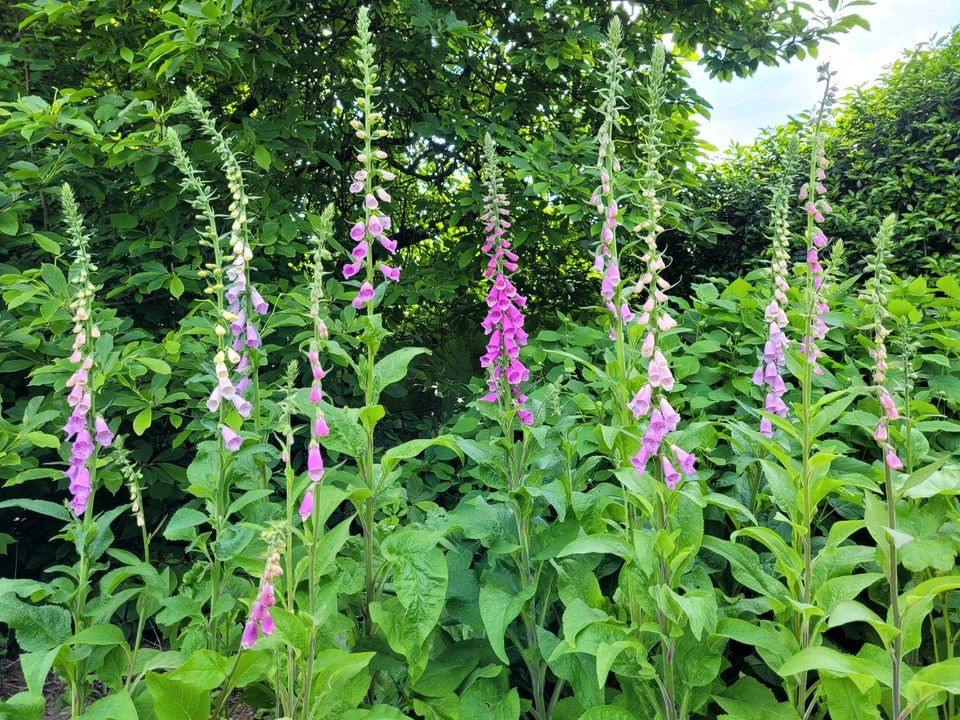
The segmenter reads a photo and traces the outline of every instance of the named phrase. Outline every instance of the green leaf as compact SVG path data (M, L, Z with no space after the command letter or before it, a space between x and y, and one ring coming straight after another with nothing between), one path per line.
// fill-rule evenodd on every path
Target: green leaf
M942 691L955 695L960 694L960 658L952 658L920 668L907 683L903 691L909 701L916 702L931 693Z
M498 658L505 664L509 665L509 661L504 644L504 638L506 631L510 624L517 617L528 600L533 597L536 587L531 584L522 588L519 592L507 590L493 585L484 585L479 591L479 609L490 644Z
M412 347L406 347L395 351L377 361L374 368L373 377L373 396L375 401L386 387L403 379L407 375L409 363L417 356L429 352L426 348Z
M257 145L254 151L254 159L257 165L259 165L262 169L267 170L270 168L271 160L271 154L263 145Z
M119 52L120 57L129 64L132 64L134 59L134 53L130 48L126 47L122 47Z
M185 682L192 686L206 690L212 690L220 686L229 672L231 661L211 650L202 649L193 653L185 663L167 676L172 679Z
M393 565L393 581L397 598L404 609L403 624L414 631L413 637L408 638L407 650L411 651L421 646L439 620L446 596L448 576L448 569L442 551L437 545L437 538L434 534L406 527L389 536L382 545L384 559Z
M108 646L127 646L127 641L122 631L119 627L109 624L99 624L85 628L71 638L67 643L74 645Z
M0 600L0 621L10 626L15 632L17 643L24 652L41 652L57 647L63 643L64 638L69 638L72 634L70 613L64 608L52 605L35 606L25 603L10 595L1 595Z
M208 521L207 515L197 509L186 507L181 507L173 514L163 532L163 537L168 540L175 541L191 541L197 536L194 528Z
M810 671L828 671L837 675L850 678L863 693L879 682L889 686L889 672L882 667L862 658L846 654L824 646L804 648L785 661L777 671L780 676L786 678Z
M171 374L172 370L169 364L162 360L148 357L140 356L136 357L136 361L155 373L163 375L167 375Z
M632 557L632 550L621 538L610 535L583 535L576 538L556 554L558 558L566 557L572 555L578 555L595 553L600 554L611 554L626 559Z
M144 407L135 417L133 423L134 432L139 436L143 434L148 429L152 423L152 409L149 407Z
M580 716L580 720L638 720L637 716L623 708L614 706L598 706L590 709Z
M209 720L211 701L210 692L168 675L163 675L153 672L148 672L146 678L147 686L154 700L154 710L158 720Z
M0 211L0 233L11 236L16 235L19 227L18 218L16 212L9 210Z
M559 66L559 59L555 56L547 56L545 63L546 67L551 70L556 70Z
M0 509L12 507L27 510L48 516L65 522L69 522L72 516L65 506L50 501L27 499L12 499L0 502Z
M139 715L129 693L124 689L93 702L80 717L80 720L138 720Z

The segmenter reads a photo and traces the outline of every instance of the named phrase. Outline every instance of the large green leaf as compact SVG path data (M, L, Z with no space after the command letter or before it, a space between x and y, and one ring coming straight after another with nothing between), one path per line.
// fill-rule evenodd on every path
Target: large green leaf
M154 672L148 672L146 676L147 687L154 700L154 710L158 720L209 720L211 705L211 695L209 691L167 674L162 675Z

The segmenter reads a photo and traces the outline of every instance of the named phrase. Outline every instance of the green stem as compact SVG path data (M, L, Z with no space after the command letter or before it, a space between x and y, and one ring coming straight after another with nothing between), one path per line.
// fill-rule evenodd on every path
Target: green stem
M891 718L901 718L901 697L902 635L901 631L902 621L899 605L898 563L896 546L891 536L889 540L888 553L887 577L889 586L890 612L897 633L893 640L893 645L891 653L892 664L891 707ZM893 486L891 469L884 461L884 486L886 498L888 527L895 532L897 527L896 508L896 499Z
M287 442L286 451L285 476L286 484L286 525L285 532L286 550L285 554L286 592L286 610L291 613L295 613L295 600L296 580L294 576L293 555L294 479L294 472L290 462L291 448ZM296 712L297 697L296 692L296 661L293 645L287 644L287 706L285 710L285 715L292 718Z
M812 320L817 299L817 293L812 272L808 270L805 275L804 340L805 344L801 382L802 400L801 410L802 430L801 448L802 458L800 485L802 500L801 542L804 566L801 601L805 605L809 605L812 597L813 571L812 546L813 512L810 482L810 465L813 440L810 427L811 416L812 364L809 358L812 335ZM807 185L809 202L813 203L816 198L816 176L819 140L823 117L830 90L829 71L827 71L827 81L815 121ZM796 706L801 718L806 717L807 671L799 674ZM803 615L799 621L798 640L801 650L810 646L810 633L809 616ZM808 213L806 228L807 251L814 247L812 241L814 226L814 216ZM794 548L797 544L796 532L794 533Z
M664 589L671 590L671 584L667 558L661 553L658 558L658 566L657 609L656 613L660 634L660 649L662 669L662 681L661 692L664 711L663 716L665 720L677 720L676 695L674 672L675 641L672 637L670 623L666 615L659 606L660 598ZM658 488L658 499L656 525L658 532L668 533L669 529L669 515L666 501L662 493L664 486L661 466L656 464L653 472Z
M317 586L316 569L316 557L318 542L320 535L320 504L321 498L320 485L316 483L314 501L311 518L311 534L308 561L308 609L311 622L315 624ZM310 714L310 702L312 691L313 669L316 651L316 632L311 632L304 682L302 713L302 720L309 720Z
M137 605L138 615L138 624L135 639L130 658L127 676L125 683L125 688L129 691L131 687L133 679L136 659L141 645L146 619L146 586L138 599ZM146 565L150 565L149 535L144 524L141 527L141 532L144 555L144 561ZM142 504L142 495L140 495L140 501Z

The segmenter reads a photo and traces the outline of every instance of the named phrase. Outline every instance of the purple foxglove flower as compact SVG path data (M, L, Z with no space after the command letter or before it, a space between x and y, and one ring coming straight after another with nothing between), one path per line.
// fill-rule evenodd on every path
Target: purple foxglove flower
M345 265L342 269L342 274L345 279L350 279L359 272L361 268L361 264L358 262Z
M309 398L311 403L316 406L321 402L322 398L322 393L320 387L318 383L314 382L312 385L310 394Z
M268 304L256 289L251 289L250 298L251 296L251 303L254 311L261 315L267 314L269 308Z
M258 625L256 621L250 618L245 625L241 640L242 647L246 649L252 648L258 639Z
M97 416L95 420L95 433L97 442L103 447L109 447L112 443L114 435L105 421L101 416Z
M313 429L314 437L319 438L328 436L330 431L325 419L322 415L318 415L315 419Z
M349 192L355 194L362 192L364 188L364 184L361 182L352 182L349 187Z
M881 419L878 423L875 430L874 435L874 439L879 443L885 442L888 438L888 431L887 426L885 421Z
M350 236L354 242L358 242L363 240L366 233L366 229L364 223L361 221L359 221L351 227Z
M649 413L650 409L652 390L651 384L645 384L635 395L633 399L628 403L628 407L632 412L636 419L645 416Z
M676 445L671 445L671 448L680 466L681 471L688 476L695 474L695 468L696 456L692 453L688 453Z
M312 489L308 489L304 495L298 511L302 521L304 521L312 514L314 506L314 495Z
M257 348L261 347L261 342L259 334L256 328L252 323L248 323L246 327L245 343L248 347Z
M375 293L373 286L368 282L363 282L359 291L353 300L352 305L355 309L359 309L366 303L374 299Z
M274 633L276 628L274 620L268 611L260 623L260 629L265 637L269 637Z
M383 230L383 225L379 216L375 215L372 215L369 220L367 225L370 235L374 237L381 237Z
M221 400L221 391L219 386L215 386L206 403L207 408L211 413L215 412L219 409Z
M232 452L239 450L243 442L243 438L237 433L225 425L220 427L221 433L226 448Z
M391 255L395 254L397 247L397 242L385 236L381 235L378 239L380 243Z
M369 247L367 241L360 241L353 249L351 254L357 262L364 259L367 257Z
M668 432L674 432L678 427L680 416L672 407L666 397L661 396L659 406L659 411Z
M655 347L655 336L653 332L648 332L643 341L641 347L641 357L646 358L652 358Z
M902 462L892 448L888 448L885 457L885 461L889 468L893 470L901 470L903 466Z
M239 394L235 394L231 399L231 401L238 414L245 419L249 417L252 412L253 407L251 403L245 399Z
M398 282L400 278L400 269L395 267L391 267L385 264L380 264L379 268L384 277L388 280L394 282Z
M760 433L761 433L768 437L773 437L773 426L771 420L765 417L760 420Z
M523 408L517 411L517 416L520 423L524 425L529 426L533 425L534 421L534 416L532 412L525 408Z
M638 453L630 457L630 461L638 474L643 474L646 470L646 465L650 456L650 452L646 446L642 446Z
M661 458L661 465L664 477L664 481L668 488L672 490L676 488L677 484L680 480L681 476L679 472L677 472L670 460L665 456Z
M309 477L314 482L318 482L322 477L324 473L324 466L322 457L319 448L315 442L311 442L309 446L307 464Z
M367 208L372 210L377 208L380 205L377 199L372 193L367 193L365 196L364 203Z

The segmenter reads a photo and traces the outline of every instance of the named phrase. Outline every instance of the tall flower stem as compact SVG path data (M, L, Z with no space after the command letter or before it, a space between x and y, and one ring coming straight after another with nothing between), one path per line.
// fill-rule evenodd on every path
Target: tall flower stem
M812 551L813 507L811 481L811 461L813 453L813 439L811 431L812 381L816 359L813 336L820 287L813 266L805 275L803 348L804 359L801 372L801 465L800 482L801 504L801 528L794 531L794 546L801 545L803 560L803 578L801 588L801 602L805 605L811 604L813 585L813 556ZM818 170L822 170L820 164L823 120L832 95L829 66L825 64L821 71L821 77L825 82L824 92L814 119L807 189L808 207L815 206L818 190ZM799 674L796 702L797 710L801 717L806 717L808 675L806 671ZM810 621L807 615L798 617L798 639L801 650L810 646ZM808 257L815 249L815 213L808 212L806 230Z
M483 277L493 280L485 300L490 310L481 325L489 339L480 365L488 370L488 392L481 400L497 404L502 443L506 457L506 483L510 506L516 523L519 551L517 566L520 579L519 587L537 587L537 581L531 565L529 519L532 506L519 490L525 483L527 436L522 432L519 442L516 435L516 421L529 426L534 420L532 413L524 407L526 396L520 392L520 384L529 377L529 372L519 359L520 349L528 340L523 327L524 317L520 309L526 305L526 299L518 294L509 276L516 271L518 256L512 251L509 236L509 201L503 189L497 161L496 147L491 136L487 133L484 144L486 170L483 220L485 239L482 250L490 256ZM529 671L534 709L538 719L547 720L550 712L545 692L546 666L538 654L536 661L523 656ZM538 648L539 642L536 632L537 596L535 592L533 597L521 607L520 616L525 628L527 648Z
M361 7L358 15L356 40L360 77L353 82L363 93L357 100L363 120L353 119L350 123L362 145L357 157L362 168L355 173L350 192L363 195L363 217L351 229L350 234L356 245L352 252L353 262L343 267L343 277L348 279L364 270L364 280L351 304L356 310L365 307L366 328L362 340L365 346L365 363L361 381L365 408L377 405L379 393L375 383L375 359L384 334L379 315L375 312L376 300L375 282L377 269L390 282L399 282L400 269L375 261L375 245L379 242L392 256L396 251L396 242L384 235L391 225L390 218L377 209L392 198L379 182L395 179L393 173L379 166L388 157L386 152L374 146L373 141L385 137L388 131L377 127L383 120L382 114L376 110L375 98L382 90L377 84L379 71L374 59L375 52L367 7ZM359 471L368 493L361 512L364 552L364 574L363 623L365 636L373 633L373 623L370 608L377 598L377 587L374 563L377 496L379 491L375 478L375 421L364 421L366 446L358 462Z
M868 313L872 318L871 327L874 333L874 348L869 352L874 361L873 379L880 407L880 417L874 433L874 438L881 452L884 477L884 496L887 512L887 535L885 539L886 573L889 590L890 618L896 632L888 649L891 659L892 670L891 693L891 717L901 720L901 685L903 660L902 643L902 619L899 603L898 555L895 537L897 532L896 497L893 482L893 471L902 469L903 465L890 442L888 426L890 422L899 419L899 413L886 385L888 367L886 341L890 331L885 327L887 296L886 286L890 279L887 263L890 243L897 217L891 215L884 219L874 240L874 252L867 256L867 270L872 271L861 296ZM909 717L909 711L902 716Z

